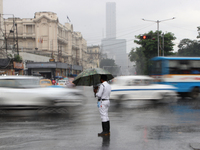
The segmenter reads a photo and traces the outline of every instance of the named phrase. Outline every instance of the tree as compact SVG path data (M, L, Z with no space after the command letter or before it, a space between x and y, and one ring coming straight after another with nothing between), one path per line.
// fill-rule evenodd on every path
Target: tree
M144 55L143 50L142 48L135 48L137 49L132 49L130 53L129 54L130 61L135 61L136 63L136 73L141 75L144 74L145 70L143 68L147 67L146 66L146 59Z
M15 55L14 58L15 63L16 62L20 62L21 64L22 60L22 57L19 55Z
M196 40L184 39L182 40L181 40L178 46L179 50L178 48L178 54L176 55L181 56L200 56L200 42Z
M136 65L140 64L141 65L144 67L142 68L138 66L135 67L139 68L144 70L139 73L149 74L149 69L147 68L151 67L151 64L150 59L156 56L158 56L158 52L157 41L158 43L157 35L157 31L155 32L151 31L147 33L142 34L150 37L152 38L142 39L141 40L141 35L134 36L136 37L136 40L133 42L141 46L140 47L132 50L129 54L129 59L133 61L133 60L136 61ZM173 55L173 48L174 44L172 41L176 39L172 33L170 32L164 34L164 55L166 56ZM161 46L163 42L161 36L159 40L160 42L160 48L159 55L160 57L162 53L161 49L163 47ZM159 31L159 35L161 35L162 31ZM137 55L138 59L137 60L133 59L136 58ZM139 70L138 68L137 70ZM131 53L133 54L130 54ZM144 62L141 62L142 61Z
M198 34L197 38L200 38L200 26L198 27L197 28Z
M180 56L200 56L200 41L196 40L191 40L187 38L183 39L182 39L179 44L178 47L179 48L178 51L177 55ZM198 27L197 28L198 34L197 39L200 38L200 26Z
M144 48L143 51L146 58L149 59L158 55L158 51L157 44L158 41L157 36L157 31L155 32L151 31L148 33L142 34L144 35L152 37L148 39L142 39L141 40L140 35L136 36L134 36L138 39L133 42L139 45ZM175 45L172 41L176 39L172 33L169 32L164 34L164 54L165 56L172 55L173 53L173 46ZM162 53L161 48L162 50L162 43L163 38L160 37L159 42L160 40L160 48L159 55L160 57ZM161 33L163 32L159 31L159 35L161 35Z
M102 68L109 71L111 74L116 75L118 74L120 70L120 66L118 66L115 64L115 60L111 59L107 59L109 58L105 59L105 58L101 60L100 64L100 68Z

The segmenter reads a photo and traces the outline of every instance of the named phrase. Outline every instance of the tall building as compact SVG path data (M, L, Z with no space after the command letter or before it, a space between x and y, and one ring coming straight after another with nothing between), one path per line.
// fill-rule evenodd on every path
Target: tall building
M116 4L113 2L110 2L106 3L106 38L114 38L115 40L116 36Z
M6 50L9 54L13 54L16 49L20 56L24 56L22 60L27 62L32 61L33 54L48 57L55 61L59 63L64 63L68 64L68 68L64 70L59 69L55 70L55 76L62 75L64 76L68 74L79 74L82 70L87 69L88 63L87 45L87 41L82 36L81 32L75 32L72 24L66 22L63 26L59 21L57 14L53 12L36 12L33 18L14 18L15 22L15 27L14 32L10 33L13 28L13 18L4 19L4 23L6 24L6 29L4 32L5 35L7 35L6 46L3 50L7 49ZM39 72L42 70L31 70L35 72ZM37 69L42 65L40 64L34 69ZM27 53L30 55L21 55ZM51 72L49 70L45 72Z
M102 48L101 46L102 53L106 54L107 56L107 58L115 60L115 62L121 69L120 74L117 75L125 75L124 73L126 72L125 69L128 65L127 62L126 45L126 40L124 39L116 39L116 3L112 2L108 2L107 4L106 2L106 38L102 39L101 44ZM104 68L110 68L109 63L107 67L105 66Z

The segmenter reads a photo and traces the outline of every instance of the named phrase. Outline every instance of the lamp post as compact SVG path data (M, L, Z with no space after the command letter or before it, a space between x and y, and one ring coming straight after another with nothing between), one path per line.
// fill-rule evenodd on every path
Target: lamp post
M176 18L174 16L173 18L162 20L156 20L158 21L151 20L141 19L144 21L156 22L157 24L157 33L158 45L157 43L158 51L158 57L159 55L159 23L165 21L172 20Z

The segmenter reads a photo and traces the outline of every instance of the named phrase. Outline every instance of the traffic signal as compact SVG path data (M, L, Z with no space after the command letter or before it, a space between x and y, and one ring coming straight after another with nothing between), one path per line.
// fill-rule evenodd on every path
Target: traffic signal
M140 36L140 39L144 40L149 39L151 39L151 36L147 35L144 35Z
M143 34L142 39L146 39L147 37L148 36L144 35Z

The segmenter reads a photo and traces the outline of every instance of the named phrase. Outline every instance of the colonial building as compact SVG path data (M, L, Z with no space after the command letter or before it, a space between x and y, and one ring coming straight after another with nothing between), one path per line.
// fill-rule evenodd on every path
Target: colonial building
M16 18L12 18L4 19L4 35L5 39L4 48L8 55L9 54L17 53L23 57L23 60L29 61L29 57L24 58L25 55L21 55L21 53L32 53L32 54L45 56L52 59L56 62L66 63L66 66L72 66L67 70L70 71L66 74L72 73L73 74L78 74L83 70L88 68L88 64L87 43L80 32L75 32L73 29L73 25L69 23L65 23L65 25L60 24L56 13L50 12L36 12L34 18L28 18L30 19L22 18L24 19Z
M88 46L87 48L87 52L89 57L88 58L88 62L89 62L87 67L90 68L95 68L100 67L100 46L98 45L94 46Z

